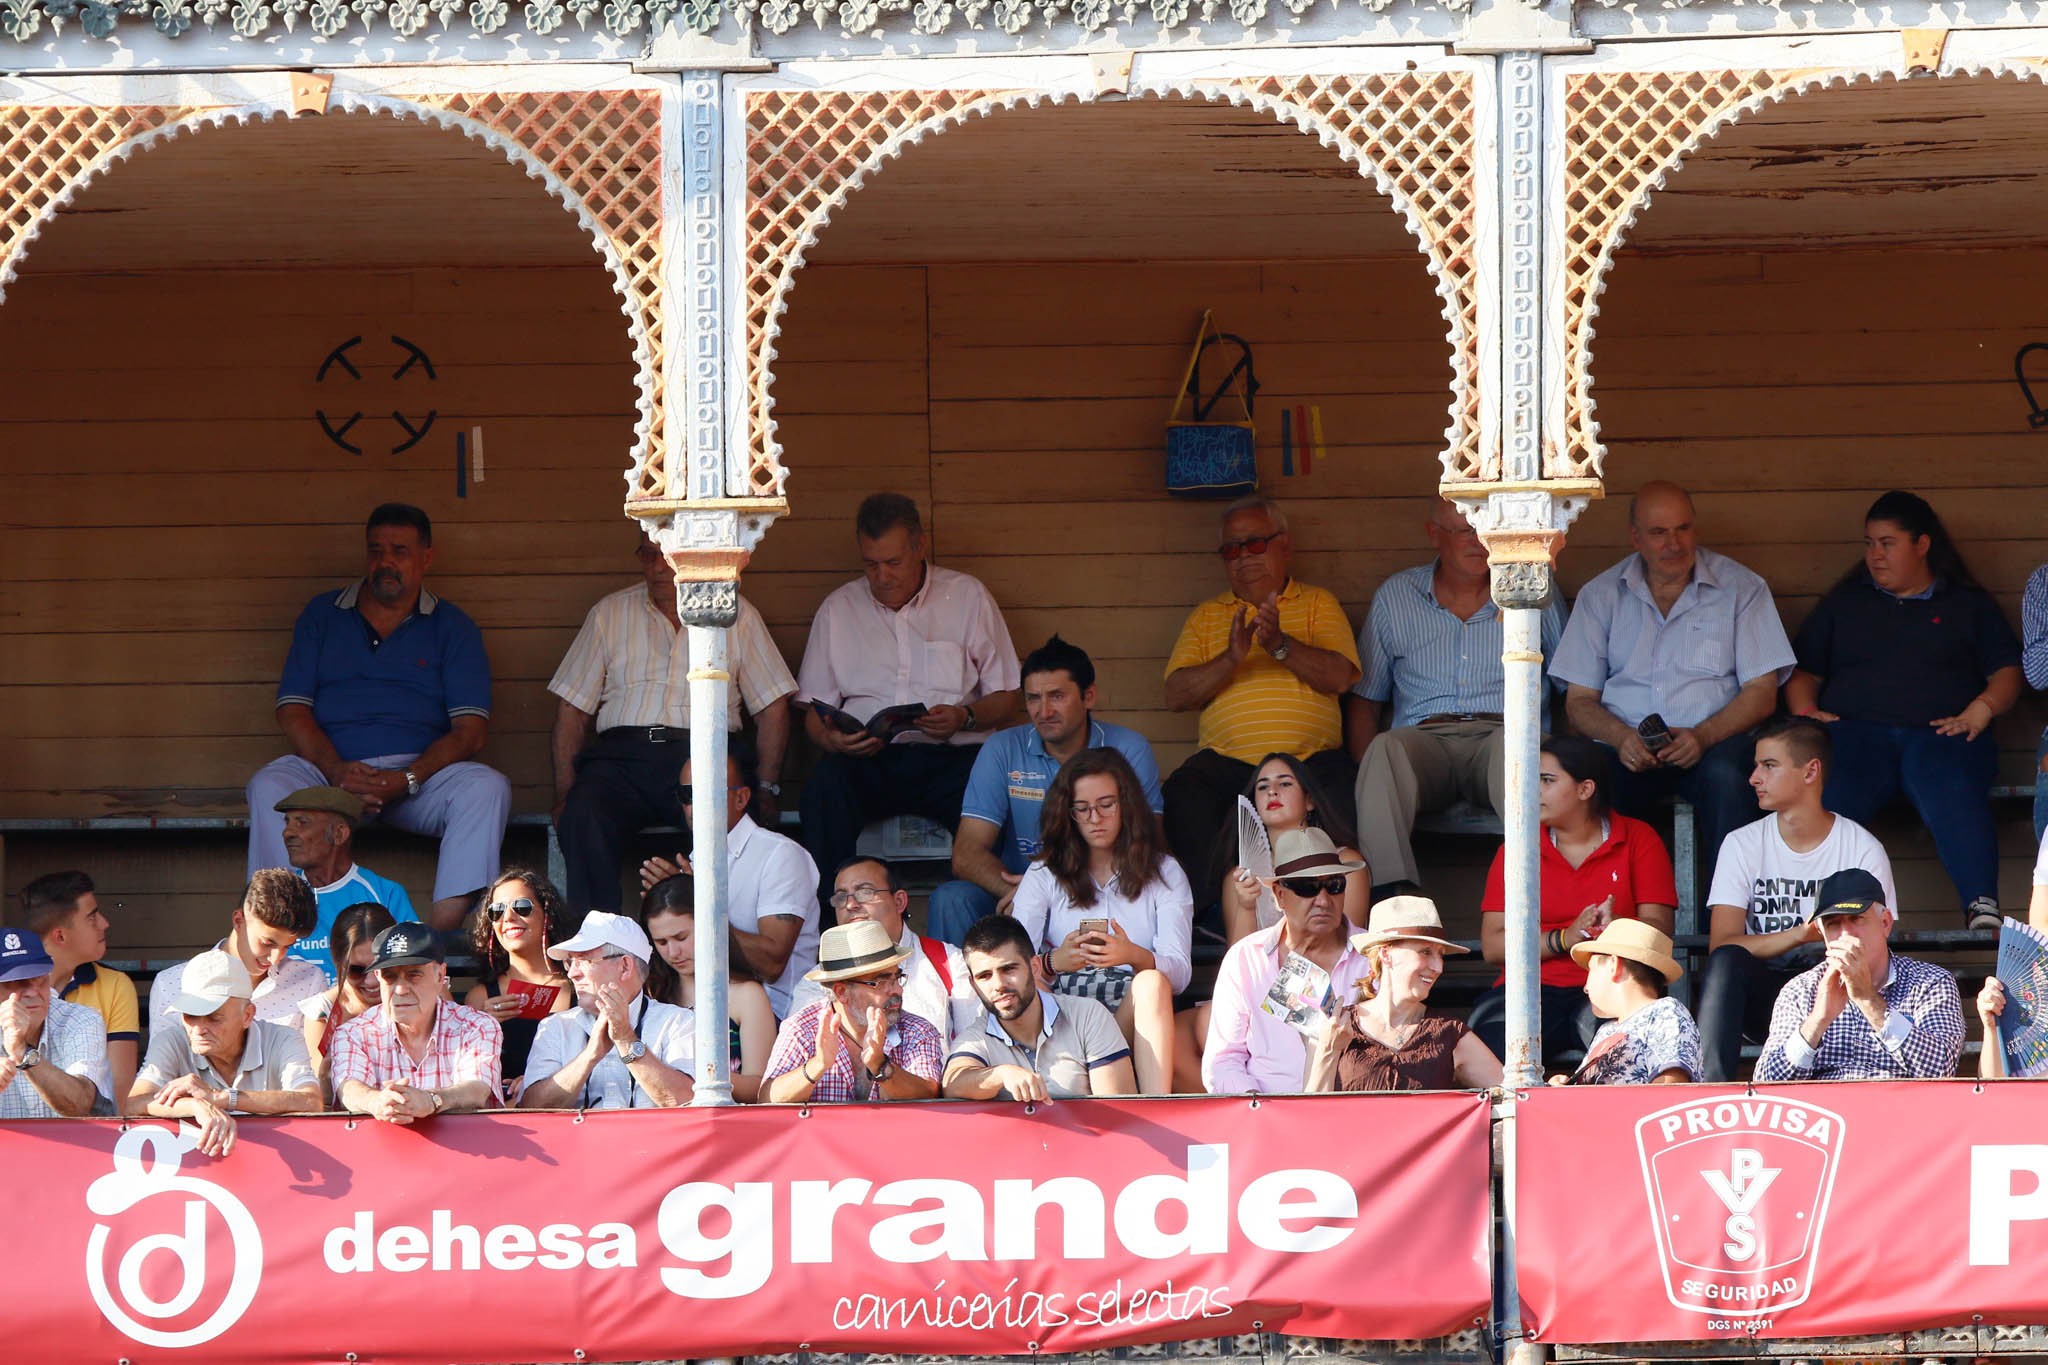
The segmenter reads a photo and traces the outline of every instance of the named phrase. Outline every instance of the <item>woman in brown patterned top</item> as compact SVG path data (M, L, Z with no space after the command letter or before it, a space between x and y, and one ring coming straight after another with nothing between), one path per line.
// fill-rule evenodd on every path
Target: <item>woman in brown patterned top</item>
M1341 1010L1310 1054L1304 1086L1307 1091L1397 1091L1486 1088L1499 1084L1503 1067L1491 1051L1460 1020L1427 1006L1428 994L1442 971L1444 954L1470 951L1447 940L1435 904L1423 897L1403 896L1383 900L1372 908L1369 931L1352 939L1372 961L1372 971L1360 984L1361 999Z

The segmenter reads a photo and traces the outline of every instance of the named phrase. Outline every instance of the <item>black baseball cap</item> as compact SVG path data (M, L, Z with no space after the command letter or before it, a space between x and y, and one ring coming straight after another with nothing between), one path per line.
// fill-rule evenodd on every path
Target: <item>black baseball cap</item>
M369 965L370 970L445 962L445 954L438 937L426 924L402 921L381 931L372 942L373 957Z
M1809 915L1808 922L1831 915L1860 913L1873 906L1885 905L1885 894L1881 884L1873 874L1861 868L1850 868L1837 871L1823 880L1817 891L1813 909Z

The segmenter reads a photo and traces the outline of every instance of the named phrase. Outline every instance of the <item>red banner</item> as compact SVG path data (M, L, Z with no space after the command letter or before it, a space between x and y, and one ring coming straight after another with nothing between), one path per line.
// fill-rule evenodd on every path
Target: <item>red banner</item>
M1758 1087L1623 1087L1533 1091L1517 1106L1517 1257L1523 1316L1537 1340L1566 1343L1856 1335L1971 1324L2048 1323L2048 1145L2048 1087L2018 1082L1919 1081Z
M939 1105L441 1117L408 1128L337 1118L245 1121L226 1159L203 1158L169 1122L0 1123L11 1237L0 1251L10 1351L36 1361L334 1362L348 1352L373 1361L625 1360L823 1350L988 1353L1058 1352L1256 1331L1377 1339L1437 1336L1484 1321L1489 1300L1488 1115L1482 1096L1459 1095L1061 1102L1048 1106Z

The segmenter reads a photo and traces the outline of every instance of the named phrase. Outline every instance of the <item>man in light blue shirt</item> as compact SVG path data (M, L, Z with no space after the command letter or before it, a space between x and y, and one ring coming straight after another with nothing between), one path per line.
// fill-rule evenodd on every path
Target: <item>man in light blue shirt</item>
M1461 799L1499 811L1504 798L1502 620L1491 597L1488 550L1455 506L1438 496L1424 529L1436 560L1389 576L1376 594L1357 642L1364 675L1345 698L1348 746L1360 765L1355 791L1360 846L1370 866L1376 901L1391 884L1420 882L1410 838L1417 813L1442 809ZM1546 657L1553 655L1567 620L1563 602L1554 591L1541 616L1541 646ZM1391 726L1383 723L1391 701Z
M333 786L313 786L296 791L276 803L275 810L284 815L283 836L287 859L314 890L317 912L316 926L292 944L287 954L318 966L332 984L337 975L330 951L331 928L341 911L368 901L385 906L400 923L418 920L408 894L401 885L352 862L352 829L365 810L360 796Z
M1550 668L1551 679L1567 687L1567 711L1574 727L1617 753L1613 803L1625 813L1642 816L1658 798L1681 794L1695 809L1701 848L1718 852L1728 832L1761 816L1748 780L1754 765L1752 728L1775 711L1778 691L1796 662L1767 582L1729 558L1698 548L1693 504L1677 485L1659 481L1645 485L1630 503L1630 537L1636 553L1585 584ZM1654 714L1669 734L1645 738L1638 727Z
M936 887L928 903L927 936L958 945L975 921L991 913L1008 912L1011 894L1031 861L1040 855L1040 815L1045 791L1064 762L1087 748L1113 747L1131 763L1153 812L1162 810L1159 772L1148 741L1133 730L1092 719L1096 671L1087 653L1055 635L1023 661L1020 679L1030 723L996 732L985 742L972 768L953 845L952 871L957 879Z

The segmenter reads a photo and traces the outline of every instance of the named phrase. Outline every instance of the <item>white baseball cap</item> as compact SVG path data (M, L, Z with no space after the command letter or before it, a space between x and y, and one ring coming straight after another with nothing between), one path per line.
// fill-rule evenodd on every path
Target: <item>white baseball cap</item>
M561 959L575 953L594 951L608 946L637 958L644 966L652 957L651 943L641 926L632 918L611 912L593 911L588 913L575 936L547 948L549 957Z
M251 999L253 991L250 973L241 962L223 950L215 949L200 954L187 963L179 983L181 991L172 1002L172 1009L178 1014L192 1016L210 1015L230 999Z

